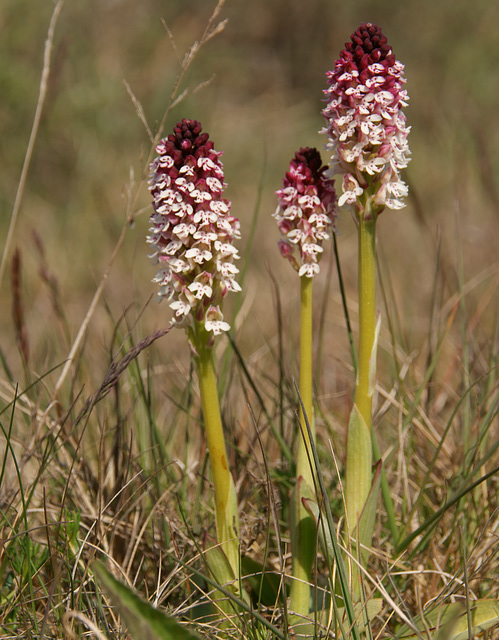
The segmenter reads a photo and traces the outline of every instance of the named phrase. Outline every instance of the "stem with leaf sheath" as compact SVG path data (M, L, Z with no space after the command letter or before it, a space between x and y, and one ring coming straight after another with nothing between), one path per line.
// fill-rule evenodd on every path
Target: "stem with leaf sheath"
M313 415L312 348L312 291L313 279L302 275L300 279L301 287L300 342L300 375L299 386L301 399L300 420L301 429L299 433L296 472L296 484L292 501L292 545L293 561L292 571L293 579L290 592L290 610L301 616L308 616L310 608L310 601L312 570L315 554L315 525L312 515L303 507L302 498L315 497L314 484L313 460L305 415L310 426L315 445L315 427Z
M233 572L232 576L227 575L225 582L229 582L239 577L240 570L239 551L239 527L237 497L233 480L229 467L220 412L216 377L213 360L212 346L208 344L209 338L205 329L198 324L194 342L197 353L196 360L204 421L213 479L215 498L215 508L217 540L228 561Z
M370 211L367 204L365 210L358 215L358 277L359 299L359 341L358 364L354 403L348 429L345 492L346 513L350 535L352 539L352 549L359 562L367 563L368 553L362 549L371 545L377 496L373 495L367 503L373 484L372 461L372 412L376 367L376 350L377 342L375 285L376 277L375 248L375 235L376 213ZM354 592L358 595L359 572L353 569L352 574Z
M359 335L358 372L355 393L355 401L360 413L370 430L372 426L372 411L375 376L376 355L375 350L376 314L376 296L375 292L376 278L375 243L375 232L376 218L374 213L367 221L365 215L359 217L358 240L358 277L359 299Z

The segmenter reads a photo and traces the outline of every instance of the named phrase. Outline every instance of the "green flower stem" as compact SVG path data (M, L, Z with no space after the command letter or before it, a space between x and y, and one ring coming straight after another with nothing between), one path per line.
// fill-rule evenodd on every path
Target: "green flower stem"
M292 570L293 578L290 594L290 609L300 616L308 616L310 608L312 570L315 555L315 525L312 516L305 509L302 503L302 497L308 498L314 494L314 476L312 464L313 458L304 413L309 423L315 445L315 426L313 416L312 350L312 292L313 278L300 277L301 287L300 342L300 378L299 385L302 407L300 414L301 433L299 433L296 472L297 482L292 500L292 542L293 564Z
M372 540L372 531L374 524L374 511L376 507L376 500L373 496L366 507L373 480L372 467L373 458L372 449L372 410L376 365L376 300L375 293L376 275L375 252L375 232L376 216L367 209L358 217L358 276L359 298L359 342L358 365L354 404L348 428L345 494L346 512L350 535L352 539L352 552L365 566L369 554L361 550L362 546L370 547ZM355 598L359 598L359 571L352 570L352 585Z
M204 329L198 326L194 340L197 355L196 359L203 414L214 485L217 540L226 556L233 573L227 576L225 582L229 582L240 575L239 545L239 525L237 499L234 483L229 467L220 412L216 378L213 360L212 347L208 344L209 336Z
M312 436L315 441L315 426L313 418L313 392L312 369L312 339L313 335L312 322L312 291L313 279L304 276L300 277L301 285L300 343L300 379L299 383L300 393L303 408L300 411L300 420L303 432L299 440L297 460L297 477L302 476L313 489L314 477L311 466L312 456L309 438L303 413L303 409L311 427Z
M376 296L375 292L376 278L375 245L375 230L376 220L375 215L366 220L364 216L359 216L358 241L358 277L359 299L359 353L358 372L355 393L355 401L360 413L370 430L372 426L372 408L375 378L375 353L373 353L376 325Z

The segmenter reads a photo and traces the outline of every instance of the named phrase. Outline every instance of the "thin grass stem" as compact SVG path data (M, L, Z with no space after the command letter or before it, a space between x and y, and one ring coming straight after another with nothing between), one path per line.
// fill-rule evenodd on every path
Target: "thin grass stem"
M486 474L482 476L476 481L458 492L453 496L429 518L419 527L404 539L396 548L396 552L400 553L406 550L411 543L415 539L426 531L426 535L420 540L409 556L409 559L413 557L416 552L427 542L428 538L432 531L433 527L440 519L443 514L451 507L460 501L463 497L489 478L494 476L499 470L499 466L497 466Z
M354 377L357 378L358 360L354 342L353 333L351 326L347 303L341 266L337 244L337 238L336 233L333 233L334 252L337 268L340 291L349 341L352 358L352 362L354 370Z
M34 119L17 190L15 200L1 262L0 263L0 287L2 282L7 262L9 251L18 217L23 196L28 173L38 132L46 96L48 87L48 82L50 73L52 49L56 24L64 2L64 0L59 0L55 6L52 15L45 43L43 65L38 99Z
M237 357L243 373L255 394L260 406L268 421L273 434L278 443L282 453L290 464L294 464L294 458L282 434L282 431L277 428L271 416L266 407L262 396L244 361L243 357L238 347L230 333L227 333L228 337L232 347Z

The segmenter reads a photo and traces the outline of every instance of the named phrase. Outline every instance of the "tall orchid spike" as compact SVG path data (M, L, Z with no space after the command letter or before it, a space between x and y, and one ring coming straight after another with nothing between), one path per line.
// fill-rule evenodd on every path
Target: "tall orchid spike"
M151 164L150 189L153 199L150 234L146 240L153 246L152 259L161 266L154 280L160 285L159 297L170 301L170 307L175 313L174 322L187 328L197 370L206 437L211 464L215 501L215 514L218 548L225 556L229 563L216 563L215 578L226 587L233 583L237 597L245 597L239 590L240 578L239 528L237 495L229 465L220 410L213 350L214 336L231 328L224 320L221 308L222 301L228 291L240 291L234 276L239 272L233 262L239 255L232 241L240 237L239 221L230 214L230 203L222 196L225 185L220 152L216 151L207 133L202 133L201 124L195 120L185 119L178 123L170 135L159 142L156 148L158 155ZM220 606L229 615L234 611L231 602Z
M238 271L233 261L239 257L232 241L240 237L239 221L230 214L230 202L223 198L224 175L220 152L216 151L207 133L202 133L201 124L195 120L185 119L178 123L170 135L159 142L156 148L158 155L152 163L149 186L153 199L154 211L150 218L151 226L147 240L153 247L152 260L161 266L154 279L160 286L159 297L169 299L171 309L175 311L174 323L185 326L194 320L204 323L205 329L216 334L231 328L223 318L220 304L228 291L241 291L235 277Z
M333 182L324 176L326 169L322 164L320 153L314 148L307 147L299 150L291 161L283 182L283 187L276 192L278 199L278 206L274 215L283 238L279 243L281 254L288 259L301 276L312 277L319 272L319 260L323 251L322 241L329 238L329 230L334 226L336 198Z
M371 198L370 207L378 213L386 206L391 209L401 209L406 205L402 199L408 194L408 187L400 178L400 170L408 165L410 153L407 140L410 127L406 126L406 118L402 110L408 103L408 94L402 87L406 80L403 75L404 65L397 61L380 27L374 24L364 23L351 36L335 65L334 70L327 73L329 88L324 91L328 103L323 112L327 125L323 132L329 135L328 148L331 154L331 175L343 175L342 191L337 205L352 204L365 210L365 201Z

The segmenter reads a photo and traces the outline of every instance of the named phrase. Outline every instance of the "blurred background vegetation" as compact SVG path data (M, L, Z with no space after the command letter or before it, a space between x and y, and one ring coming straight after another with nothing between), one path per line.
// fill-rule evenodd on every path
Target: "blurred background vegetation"
M227 0L219 19L229 19L224 31L208 43L197 56L181 88L189 93L167 118L165 136L182 116L199 119L223 153L229 197L242 225L241 253L244 257L255 208L259 211L245 293L239 337L249 354L271 340L276 331L269 271L278 278L291 325L297 308L296 276L278 255L274 196L294 151L302 145L323 147L321 107L326 74L346 41L361 21L377 22L384 30L398 59L405 64L411 102L406 112L412 131L409 138L413 159L406 174L411 194L406 210L384 213L379 225L380 272L390 292L390 314L400 313L399 339L408 352L419 349L427 336L433 305L456 302L450 295L467 283L467 305L487 307L473 327L485 342L493 335L498 271L499 157L499 91L495 80L499 59L499 5L489 1L476 5L460 0L401 2L298 0ZM80 2L66 1L57 25L48 93L14 241L21 251L26 319L31 348L38 365L62 362L82 320L124 222L131 181L140 182L151 143L125 87L125 80L141 104L153 133L164 114L185 52L202 33L215 4L206 0L91 0ZM5 0L0 7L1 175L0 179L1 237L5 238L37 100L46 34L54 4L50 0ZM135 317L155 292L144 239L148 229L149 195L144 184L134 225L129 230L88 337L96 365L105 355L114 324L107 322L133 307ZM337 284L333 279L326 319L324 358L349 356ZM338 242L348 294L355 310L356 235L349 212L338 217ZM9 282L5 277L1 289L1 347L11 368L19 367L11 320ZM64 312L64 332L52 325L51 295L39 274L43 260L57 287ZM141 320L141 336L165 325L168 316L166 305L150 305ZM163 343L167 360L176 349L171 340ZM167 24L176 43L174 47L161 21ZM258 325L251 319L257 315L269 320ZM103 370L90 364L100 380Z

